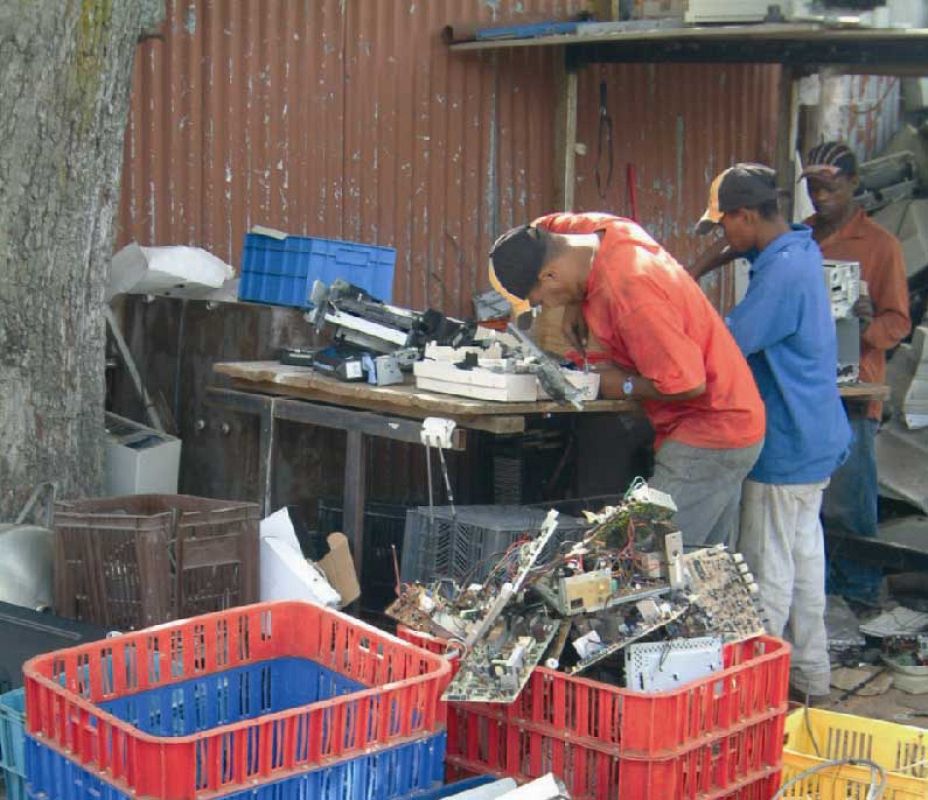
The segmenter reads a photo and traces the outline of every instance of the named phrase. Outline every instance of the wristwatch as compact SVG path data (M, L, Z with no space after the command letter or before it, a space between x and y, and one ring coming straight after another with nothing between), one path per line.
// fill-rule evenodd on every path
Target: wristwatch
M631 397L634 390L634 385L633 381L632 376L627 376L622 386L622 390L625 397Z

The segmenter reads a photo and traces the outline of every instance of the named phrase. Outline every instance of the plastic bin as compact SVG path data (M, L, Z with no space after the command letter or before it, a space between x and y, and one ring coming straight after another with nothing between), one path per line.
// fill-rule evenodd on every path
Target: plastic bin
M54 522L56 537L55 570L55 603L58 614L124 632L254 602L258 599L258 527L260 512L257 504L177 495L137 495L56 503Z
M798 710L789 715L786 725L786 743L784 748L782 778L783 784L804 770L833 759L852 758L865 758L875 762L887 770L887 786L884 797L893 800L924 800L928 795L928 730L814 708ZM866 767L842 766L827 769L806 779L790 788L784 796L790 798L822 797L853 798L866 797L872 774Z
M662 693L641 693L537 667L519 697L511 704L449 703L447 709L449 778L469 774L488 773L528 780L552 771L563 779L575 800L592 800L729 797L770 797L762 787L778 785L787 701L790 647L780 639L764 636L744 642L725 645L725 671ZM397 635L437 654L444 648L444 641L399 627Z
M449 679L448 662L343 614L306 602L280 602L259 604L182 621L34 658L24 666L28 733L38 741L55 748L126 792L169 800L186 800L212 794L229 794L245 786L348 759L378 747L391 746L438 732L444 728L439 698Z
M709 792L698 795L698 800L770 800L775 794L780 784L779 768L765 771L758 775L751 775L744 779L733 782L727 789ZM603 794L593 795L599 797L605 797L621 800L649 797L655 800L675 800L679 797L692 797L692 795L682 795L656 793L646 794L647 788L640 789L633 787L631 791L624 790L620 796L618 787L604 787ZM449 763L445 774L449 785L465 780L474 774ZM493 777L507 777L501 773L492 773ZM577 800L580 796L572 793L571 797Z
M404 582L428 582L440 578L452 578L462 583L483 581L495 563L515 541L536 535L548 511L528 506L475 506L435 507L431 513L428 507L411 508L407 512L403 543L401 575ZM561 542L579 540L588 527L585 521L561 514L552 542L541 555L542 561L550 557Z
M26 797L25 782L26 769L25 754L25 731L24 690L20 688L0 695L0 763L6 788L6 796L8 800L22 800Z
M259 783L231 793L214 796L214 800L429 800L441 797L444 763L445 734L439 733L392 747L384 748L350 759L275 781ZM26 749L28 776L28 797L34 800L130 800L131 795L67 758L62 752L27 736Z
M254 233L246 233L239 287L239 299L263 303L301 308L308 307L313 282L318 279L327 285L340 278L363 289L376 298L387 303L391 302L396 253L393 248L314 237L289 236L281 239Z

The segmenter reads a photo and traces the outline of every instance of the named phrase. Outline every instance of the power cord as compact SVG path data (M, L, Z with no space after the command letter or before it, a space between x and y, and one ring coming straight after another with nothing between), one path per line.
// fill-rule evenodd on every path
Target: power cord
M866 759L847 758L827 761L812 767L801 772L782 785L771 800L778 800L787 796L787 791L794 786L809 777L825 770L845 766L859 766L868 767L871 772L871 778L865 800L878 800L884 793L887 785L886 774L884 768L872 761Z

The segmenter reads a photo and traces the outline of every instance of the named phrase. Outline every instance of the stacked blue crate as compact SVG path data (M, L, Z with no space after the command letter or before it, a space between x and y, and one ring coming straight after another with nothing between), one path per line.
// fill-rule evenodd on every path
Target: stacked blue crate
M152 736L184 736L360 690L365 686L311 661L298 658L280 658L186 680L101 703L101 708ZM446 736L445 732L420 737L320 768L304 770L284 779L258 783L212 798L218 800L430 800L444 783ZM25 775L25 791L9 795L11 800L128 800L134 795L89 771L51 744L23 733L24 713L21 688L18 692L20 722L17 732L4 725L3 760L7 775ZM18 752L19 773L12 772L4 763ZM196 763L198 777L204 775L211 765ZM347 732L323 732L323 736Z
M214 800L413 800L439 797L444 772L445 734L441 733L384 749L362 756L280 780L262 783L221 796ZM130 800L133 796L88 771L56 750L28 736L26 740L27 795L32 800Z
M20 688L0 695L0 763L6 788L6 796L8 800L24 800L26 796L25 789L25 757L24 753L25 739L24 727L25 721L24 690Z
M393 248L314 237L288 236L282 239L258 233L247 233L245 239L239 288L239 299L255 302L307 309L314 280L319 280L328 285L340 278L363 289L376 298L387 303L391 302L396 253Z

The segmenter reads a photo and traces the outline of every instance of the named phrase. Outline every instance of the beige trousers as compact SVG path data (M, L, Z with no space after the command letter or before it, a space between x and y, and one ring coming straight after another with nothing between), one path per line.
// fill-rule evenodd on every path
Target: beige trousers
M742 490L741 521L738 547L758 582L760 598L767 615L767 630L772 635L786 637L793 645L791 683L799 692L822 696L829 692L830 670L825 623L825 573L824 538L819 516L823 492L829 482L796 485L768 484L746 480Z

